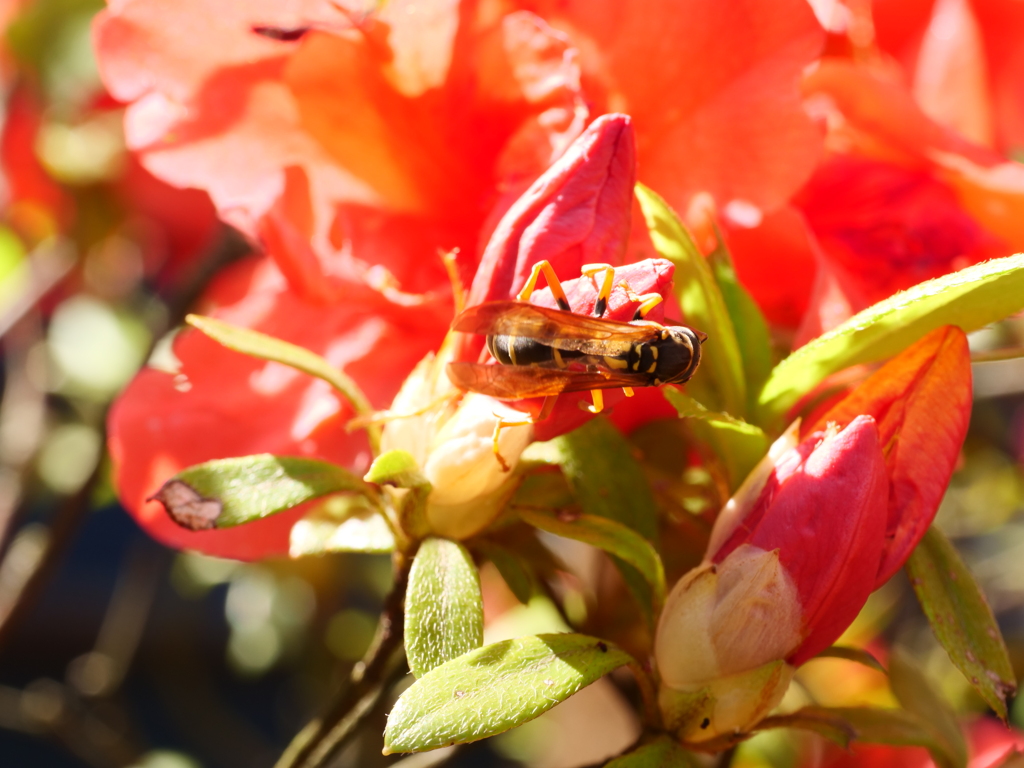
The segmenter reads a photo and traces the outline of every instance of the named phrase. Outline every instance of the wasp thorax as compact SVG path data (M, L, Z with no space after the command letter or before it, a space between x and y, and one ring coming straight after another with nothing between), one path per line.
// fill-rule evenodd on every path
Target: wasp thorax
M659 383L683 383L690 379L698 368L701 358L702 334L684 326L665 327L663 338L651 344L657 349L657 367L655 372Z

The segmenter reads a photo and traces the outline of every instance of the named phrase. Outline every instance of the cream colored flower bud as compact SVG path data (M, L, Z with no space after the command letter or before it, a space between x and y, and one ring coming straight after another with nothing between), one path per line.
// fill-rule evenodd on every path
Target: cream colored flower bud
M674 588L666 601L655 639L655 657L662 684L661 704L669 726L687 741L696 742L747 729L758 722L778 703L787 688L792 672L782 661L801 643L801 607L795 585L780 562L777 551L767 552L751 545L741 545L719 565L707 563L686 575Z
M435 358L432 354L419 364L406 381L391 407L392 418L386 424L382 437L382 450L400 449L412 454L432 488L427 507L427 521L432 532L445 538L462 539L475 534L492 522L515 487L512 471L518 463L520 455L534 437L528 414L518 412L492 398L472 393L463 395L451 385L443 369L449 358L446 344ZM520 425L501 428L498 442L500 457L494 452L494 431L499 420Z

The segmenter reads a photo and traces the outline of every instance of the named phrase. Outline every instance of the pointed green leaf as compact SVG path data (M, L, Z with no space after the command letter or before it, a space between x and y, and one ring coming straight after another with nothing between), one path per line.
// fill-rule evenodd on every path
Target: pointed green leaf
M526 523L552 534L583 542L616 556L638 570L651 587L655 602L655 613L659 612L664 601L666 588L664 571L661 559L654 547L644 538L626 526L613 520L592 515L574 515L569 518L524 509L519 515Z
M1006 698L1016 691L1015 676L1000 630L980 588L949 540L934 525L926 534L906 564L908 577L935 635L955 665L1005 723L1007 717Z
M904 710L863 707L833 708L810 706L788 715L774 716L766 719L757 726L757 731L778 728L797 728L818 733L845 747L854 741L871 744L882 744L892 746L917 746L927 748L940 768L963 768L954 756L945 751L945 745L935 738L935 734L919 716Z
M800 399L815 389L827 376L854 365L878 361L891 357L936 328L946 325L957 325L968 333L1024 309L1024 255L1017 255L981 263L951 274L922 283L864 310L841 325L806 344L777 365L759 394L758 424L773 429Z
M179 525L194 530L225 528L261 519L319 497L343 491L372 494L371 488L347 470L329 462L313 459L261 454L243 457L215 460L187 468L166 482L152 498L161 502L169 514Z
M760 428L724 413L710 411L683 391L669 385L663 389L664 396L676 409L680 417L699 420L702 424L694 425L695 434L713 449L725 467L731 491L737 489L750 472L765 455L769 447L769 440Z
M374 410L365 395L354 381L319 355L307 349L259 332L233 325L211 317L189 314L185 321L225 347L249 356L280 363L296 369L327 382L343 395L357 414L370 414ZM378 451L380 430L379 426L371 425L366 429L374 451Z
M674 281L677 296L686 323L708 334L702 366L687 386L698 399L719 409L740 416L745 415L747 395L739 344L725 300L707 261L697 248L676 215L662 198L644 185L638 183L636 191L651 239L658 254L673 263L676 269Z
M534 593L534 581L529 570L518 556L506 548L492 542L482 541L474 546L482 555L494 565L509 588L520 603L527 604Z
M604 418L596 418L576 430L551 441L557 448L563 473L584 513L617 521L634 530L653 543L656 539L658 511L646 476L633 454L632 449L622 434ZM616 563L629 589L634 595L649 621L654 618L651 608L652 595L643 576L630 565L616 558Z
M662 737L650 743L640 747L607 763L603 768L694 768L697 764L693 759L692 755L668 737Z
M818 654L815 658L831 658L842 659L855 662L861 664L884 674L889 675L887 671L874 655L863 649L840 646L831 646Z
M943 746L943 751L954 759L956 765L966 766L968 757L967 746L955 712L939 691L935 689L915 662L906 651L896 647L890 656L890 687L897 700L904 709L915 714L932 729L937 739Z
M731 319L739 347L748 396L747 413L752 413L756 406L756 397L771 372L773 365L771 340L767 323L756 302L739 281L729 252L720 233L716 232L718 236L718 246L707 258L720 289Z
M303 518L294 524L290 532L289 555L293 558L337 552L385 553L393 551L395 546L394 536L382 514L362 496L338 496L328 498L314 506Z
M499 642L468 653L433 669L404 692L389 715L385 735L385 754L428 750L454 744L467 743L498 734L531 720L616 668L634 662L628 654L611 644L596 638L575 634L544 634Z
M405 645L410 668L416 677L422 677L434 668L481 646L483 639L483 606L478 572L468 551L457 542L436 538L428 538L421 544L412 564L405 604Z
M633 529L649 540L654 542L657 532L657 508L648 482L627 441L619 431L605 418L595 418L583 426L552 441L557 448L564 476L585 513L615 520Z

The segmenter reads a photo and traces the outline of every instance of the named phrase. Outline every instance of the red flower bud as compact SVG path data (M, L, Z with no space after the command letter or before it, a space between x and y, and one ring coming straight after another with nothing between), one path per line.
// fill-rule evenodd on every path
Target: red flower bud
M815 432L796 446L790 433L780 439L723 510L713 532L705 564L681 579L669 596L655 638L655 655L663 685L661 700L668 724L686 741L702 741L749 727L764 717L784 694L791 670L830 645L852 622L874 587L873 577L882 556L888 482L877 427L871 416L859 416L841 431Z
M895 357L817 420L809 431L820 430L831 421L843 427L860 414L872 415L877 422L890 483L884 555L876 578L875 587L881 586L902 566L933 520L954 468L969 425L972 401L972 386L969 351L966 337L960 328L948 326L935 330Z
M597 118L569 148L512 206L498 224L485 250L468 297L468 305L513 298L524 285L534 264L543 259L549 260L558 276L564 278L576 276L585 263L621 263L629 233L633 190L636 178L636 149L631 119L626 115L610 114Z

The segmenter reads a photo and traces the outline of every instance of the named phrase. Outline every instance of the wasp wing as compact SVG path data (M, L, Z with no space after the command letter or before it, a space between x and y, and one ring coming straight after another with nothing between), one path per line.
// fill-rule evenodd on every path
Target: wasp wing
M636 386L647 386L651 383L646 375L622 371L557 369L528 366L512 366L462 362L454 362L447 365L448 377L457 388L505 400L512 400L555 395L565 392L583 391Z
M507 335L537 339L552 347L594 355L615 355L624 353L631 345L655 340L660 334L661 326L656 324L633 324L554 309L517 301L497 301L485 303L468 308L453 321L452 331L489 335Z

